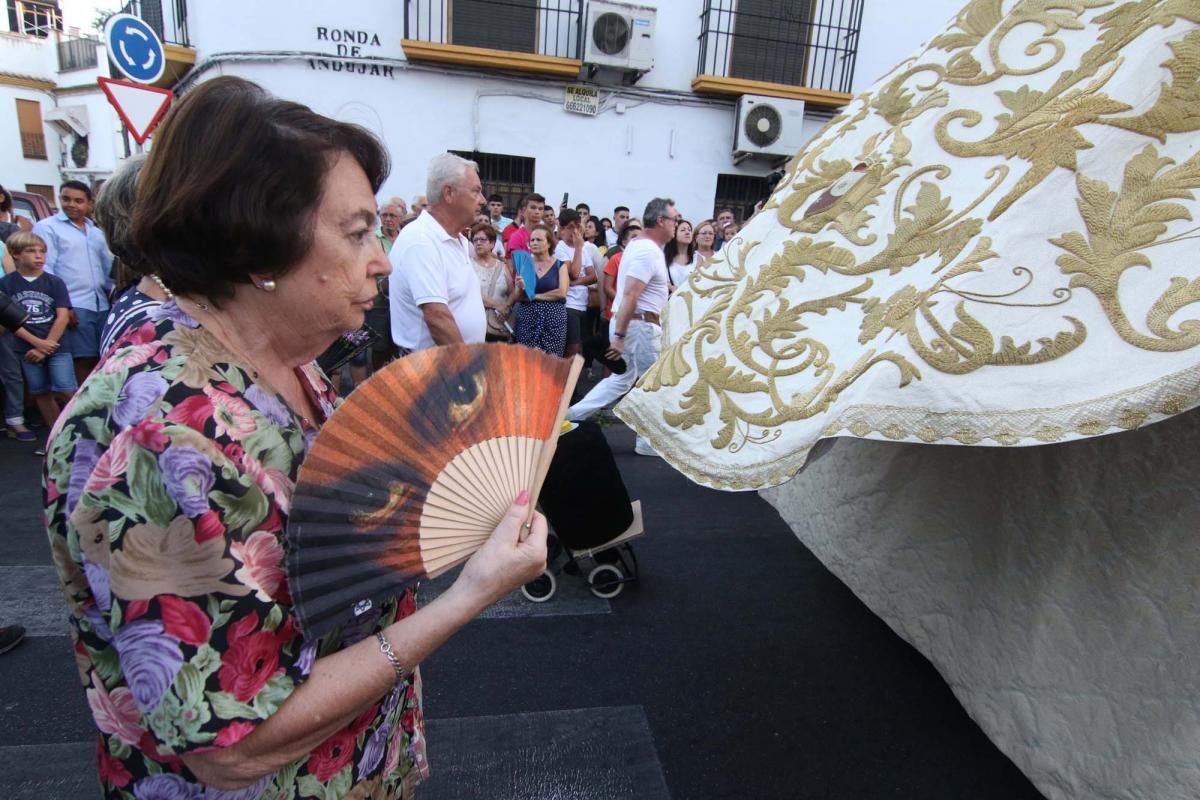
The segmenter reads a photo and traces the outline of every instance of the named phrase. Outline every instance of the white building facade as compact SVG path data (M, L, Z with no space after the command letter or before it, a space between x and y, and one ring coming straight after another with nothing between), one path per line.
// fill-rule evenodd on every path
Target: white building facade
M80 179L94 185L109 175L121 155L120 121L98 87L97 78L108 75L107 57L98 40L64 28L57 3L9 0L6 14L0 17L0 158L0 183L12 190L40 193L52 202L63 179Z
M554 206L568 193L570 205L586 201L597 216L610 216L615 205L627 205L636 216L650 196L672 196L686 216L698 222L728 204L743 220L768 187L765 177L813 135L851 97L945 26L962 0L924 0L920 5L872 0L643 0L636 4L590 0L349 0L336 4L300 4L284 0L144 0L126 6L159 30L168 48L167 84L181 91L215 75L234 74L256 82L276 95L305 103L322 113L361 124L381 136L393 158L392 176L379 195L411 198L424 192L425 165L433 155L449 149L479 160L486 190L503 194L510 215L520 195L537 190ZM70 160L73 139L61 124L46 124L47 160L37 164L19 156L16 125L0 133L0 183L47 185L71 176L101 181L124 151L119 121L93 86L109 66L102 47L92 72L58 70L53 47L43 45L37 69L16 68L32 57L11 58L0 49L0 95L37 97L45 109L83 105L88 115L88 160L81 168ZM764 129L748 138L743 95L775 108L748 120ZM3 48L37 50L16 34L0 37ZM38 78L41 89L4 83L6 74Z
M122 122L97 83L98 77L121 77L112 70L106 49L95 31L66 26L57 0L5 0L6 13L0 14L0 184L11 190L41 194L55 206L58 188L64 180L77 179L96 187L109 177L119 161L139 148L124 130ZM186 6L183 0L141 0L127 3L121 10L143 16L160 34L167 52L167 67L160 85L173 85L195 61L186 45L186 30L180 26Z
M555 206L568 191L570 205L586 201L598 216L610 216L615 205L627 205L637 214L652 195L673 196L684 214L695 221L712 215L715 206L730 204L743 219L766 187L762 178L814 134L853 92L890 68L954 15L960 0L925 0L923 14L899 13L883 0L660 0L634 6L593 0L351 0L315 8L278 0L206 0L188 7L188 31L198 59L185 84L223 73L250 78L278 96L299 100L325 114L362 124L382 137L393 157L393 172L381 195L409 198L424 191L425 165L434 154L451 149L479 160L486 190L504 193L510 214L519 195L534 189ZM785 113L804 103L802 116L783 115L784 131L773 149L785 156L736 158L733 150L739 94L771 95ZM601 65L607 12L624 18L635 42ZM592 89L593 116L566 109L568 86ZM613 45L621 43L621 26L608 35Z

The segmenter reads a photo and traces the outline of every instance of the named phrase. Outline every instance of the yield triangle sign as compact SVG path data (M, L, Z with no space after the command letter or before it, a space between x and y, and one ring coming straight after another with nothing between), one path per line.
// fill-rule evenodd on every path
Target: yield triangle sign
M167 109L174 95L170 90L102 77L98 81L103 91L139 145L144 143Z

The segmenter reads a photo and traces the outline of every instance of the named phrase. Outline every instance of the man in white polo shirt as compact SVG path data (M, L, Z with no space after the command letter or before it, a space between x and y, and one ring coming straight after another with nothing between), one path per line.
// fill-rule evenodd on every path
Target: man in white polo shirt
M433 159L428 167L427 188L428 206L419 217L403 229L393 244L390 254L393 271L390 281L389 295L393 339L403 354L444 344L484 342L487 326L480 285L470 259L470 246L462 231L474 222L478 209L485 201L476 163L444 152Z
M657 360L661 347L661 329L660 316L669 296L669 279L663 248L674 237L679 215L672 199L654 198L647 206L643 216L643 233L625 247L621 262L612 309L609 357L623 356L629 368L622 374L613 374L601 381L582 399L568 410L568 419L581 420L615 403L635 385L637 378ZM658 455L647 440L638 435L635 444L635 452L642 455Z

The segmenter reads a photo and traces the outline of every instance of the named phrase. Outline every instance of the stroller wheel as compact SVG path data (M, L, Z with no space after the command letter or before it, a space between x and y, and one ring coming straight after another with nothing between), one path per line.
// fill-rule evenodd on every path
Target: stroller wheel
M608 599L618 596L624 587L624 576L621 570L612 564L601 564L593 569L588 576L588 582L594 595L601 598Z
M549 601L556 591L556 580L550 572L544 571L540 576L522 586L521 593L531 602L539 603Z

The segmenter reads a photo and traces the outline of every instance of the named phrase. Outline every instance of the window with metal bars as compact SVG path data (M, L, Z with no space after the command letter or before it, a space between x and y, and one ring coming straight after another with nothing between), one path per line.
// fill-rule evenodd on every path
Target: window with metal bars
M57 43L59 68L61 72L92 68L98 66L98 59L97 48L99 40L89 37L62 39Z
M568 58L579 58L579 34L582 21L582 0L405 0L405 38L457 45Z
M739 224L746 221L754 212L754 205L767 197L771 188L768 177L736 174L719 174L714 202L713 217L723 208L732 209Z
M56 0L7 0L7 8L10 32L46 39L52 32L63 30L62 16Z
M175 44L190 45L186 28L187 14L186 0L173 0L171 16L164 13L163 0L128 0L121 9L121 13L131 14L140 18L157 33L162 41Z
M705 0L701 16L699 59L697 74L737 78L848 93L852 82L863 0Z
M778 0L739 0L734 31L734 44L731 56L730 75L734 77L788 84L805 85L805 59L814 1L783 3Z
M502 2L489 2L485 0L454 0L450 8L451 18L452 42L459 45L483 47L509 51L530 53L535 52L537 19L537 0L506 0Z
M465 151L450 151L461 157L475 161L478 165L484 195L499 194L504 199L506 217L514 218L520 203L524 196L533 192L535 172L535 159L521 156Z

